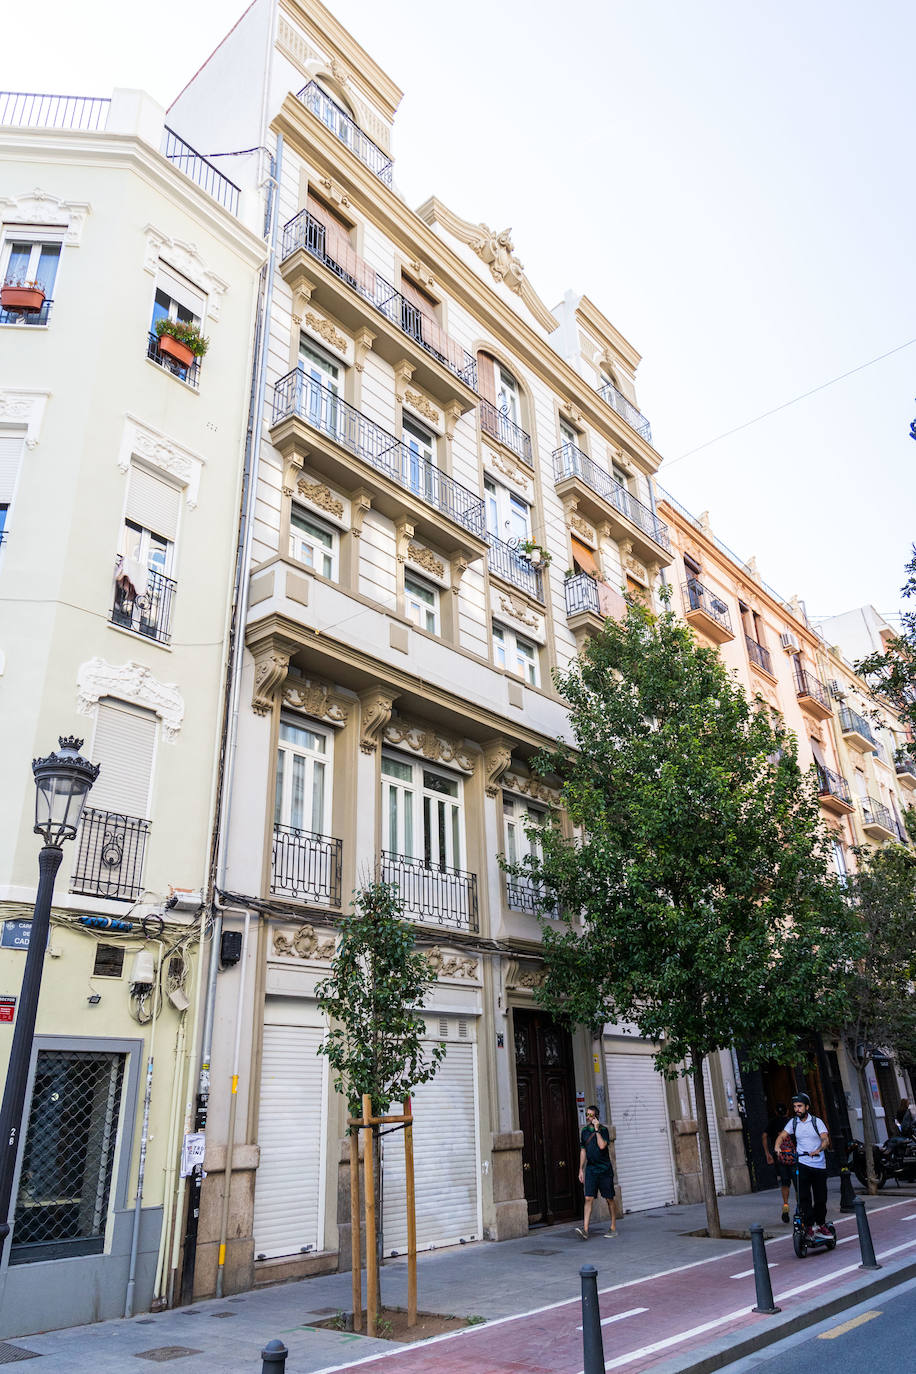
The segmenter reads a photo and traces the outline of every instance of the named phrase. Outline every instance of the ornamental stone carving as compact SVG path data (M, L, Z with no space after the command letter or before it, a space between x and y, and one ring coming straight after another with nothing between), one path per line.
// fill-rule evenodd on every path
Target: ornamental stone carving
M529 485L528 480L519 467L507 457L488 450L487 458L490 465L508 479L521 485L527 493Z
M408 549L415 532L414 524L406 517L402 517L395 522L396 547L397 562L404 563L408 555Z
M501 608L506 615L520 623L535 630L539 629L539 621L536 616L528 614L526 605L515 597L511 595L505 595L501 593L499 598Z
M365 488L359 488L352 493L350 498L351 532L356 539L361 536L364 518L367 512L371 509L372 501L372 496Z
M452 556L450 560L451 582L451 591L456 597L459 593L461 580L469 565L469 560L466 555L456 551Z
M207 296L207 322L216 322L220 317L222 298L228 289L228 283L209 268L195 244L172 238L149 223L144 230L146 239L143 268L153 276L158 270L160 261L173 268L200 288Z
M80 665L77 675L77 710L82 714L89 714L101 698L111 696L153 711L161 720L164 740L172 742L180 729L184 714L184 702L176 684L160 682L147 666L134 661L116 665L96 657Z
M388 743L405 747L433 762L452 765L469 774L473 773L477 757L468 751L460 740L435 731L421 724L399 718L386 722L382 728L383 739Z
M338 519L342 519L344 512L343 502L333 496L328 487L319 483L311 483L303 478L298 481L296 490L304 499Z
M596 538L595 531L583 518L574 513L570 513L569 520L569 526L587 540L589 540L594 544Z
M463 979L476 980L479 976L479 964L475 958L444 953L440 947L436 946L425 954L425 960L432 974L438 979Z
M547 786L536 778L506 772L503 776L502 782L504 787L508 790L541 802L552 807L558 807L560 803L560 792Z
M407 549L408 559L423 568L434 576L440 578L444 578L445 564L435 556L429 549L410 542Z
M407 387L404 396L404 401L416 411L437 426L441 424L441 417L437 409L420 393Z
M63 200L37 187L31 191L9 198L0 196L0 217L4 223L19 223L23 224L65 226L63 241L66 245L78 246L85 222L91 212L89 203Z
M197 508L202 470L205 464L203 459L168 436L129 414L126 417L118 458L118 466L122 472L127 472L134 458L140 459L144 464L156 468L174 478L184 487L186 501L190 509Z
M280 957L296 957L306 960L328 962L333 959L336 945L335 937L320 938L311 924L300 926L291 940L286 932L277 929L273 930L273 954Z
M276 634L268 634L263 639L252 642L249 647L255 661L255 669L252 699L252 710L259 715L269 714L274 707L276 690L286 679L290 659L298 646L296 642Z
M633 578L645 585L649 584L649 575L645 566L631 555L628 554L623 557L623 563L626 570Z
M376 337L367 327L361 327L354 333L354 366L359 373L363 371L365 360Z
M340 333L327 319L317 316L313 311L306 311L304 324L340 353L346 353L348 342L345 336Z
M387 688L379 686L367 689L359 694L361 709L360 738L360 749L370 755L376 751L384 730L390 720L393 706L398 694Z
M501 737L483 743L482 750L484 763L486 796L497 797L500 790L500 780L511 762L512 749L510 743Z
M521 964L517 961L512 961L509 965L506 976L506 987L532 991L542 986L546 976L546 970L543 964L534 961Z
M44 411L50 393L42 391L10 390L0 390L0 421L8 421L18 426L24 426L26 431L25 445L29 450L36 447Z
M320 719L325 719L334 724L345 725L349 718L349 710L346 702L336 694L330 684L311 679L291 679L286 682L282 691L282 699L283 703L307 715Z

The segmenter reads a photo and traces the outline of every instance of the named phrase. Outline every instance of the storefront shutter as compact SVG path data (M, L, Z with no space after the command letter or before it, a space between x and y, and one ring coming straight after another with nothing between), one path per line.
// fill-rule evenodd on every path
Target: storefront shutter
M654 1067L651 1055L613 1052L606 1043L606 1059L611 1120L616 1128L617 1179L626 1210L635 1211L667 1205L677 1200L669 1121L663 1080Z

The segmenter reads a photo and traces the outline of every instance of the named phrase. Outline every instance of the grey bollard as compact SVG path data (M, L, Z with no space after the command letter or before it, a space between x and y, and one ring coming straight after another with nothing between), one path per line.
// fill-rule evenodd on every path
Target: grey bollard
M841 1170L840 1210L844 1213L852 1213L855 1209L855 1193L849 1168L844 1166Z
M586 1265L580 1269L582 1296L582 1317L584 1368L584 1374L604 1374L605 1366L597 1287L597 1271L594 1266Z
M782 1310L774 1304L773 1294L766 1253L763 1228L760 1223L750 1225L750 1232L757 1303L752 1310L760 1314L774 1314Z
M862 1263L859 1268L869 1270L876 1270L882 1267L877 1261L872 1240L864 1201L861 1197L857 1197L854 1204Z
M285 1374L288 1349L281 1340L276 1339L269 1342L261 1352L262 1360L262 1374Z

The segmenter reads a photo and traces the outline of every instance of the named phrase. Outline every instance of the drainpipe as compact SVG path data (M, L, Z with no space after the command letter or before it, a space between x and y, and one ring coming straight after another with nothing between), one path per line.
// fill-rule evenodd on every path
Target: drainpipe
M139 1238L146 1159L149 1135L149 1122L153 1075L156 1024L161 1007L161 986L163 945L159 940L155 990L152 1002L152 1022L150 1030L150 1044L147 1068L135 1204L132 1229L128 1279L125 1300L124 1318L131 1318L133 1311Z
M230 1191L238 1094L240 1046L247 961L247 955L251 916L250 911L246 911L239 971L239 979L234 1047L224 1172L224 1185L220 1227L216 1284L216 1297L221 1298L223 1293L225 1262L230 1204Z

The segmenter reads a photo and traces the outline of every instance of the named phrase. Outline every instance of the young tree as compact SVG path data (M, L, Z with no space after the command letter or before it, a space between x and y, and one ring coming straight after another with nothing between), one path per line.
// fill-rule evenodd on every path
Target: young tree
M720 1235L702 1069L707 1054L740 1043L753 1063L797 1054L796 1032L843 1021L843 996L835 973L858 948L841 889L830 874L814 781L799 770L794 740L771 721L761 702L752 703L712 650L701 648L668 608L658 617L632 603L623 622L610 621L556 684L569 706L575 750L563 747L537 761L540 773L557 772L563 780L562 802L579 837L569 844L555 824L539 830L540 853L526 862L526 870L543 891L545 914L554 902L564 915L561 926L544 921L546 976L540 995L544 1005L569 1024L599 1025L616 1017L636 1022L641 1034L658 1042L655 1065L669 1076L688 1072L694 1081L703 1186L709 1235Z
M900 633L889 640L883 652L876 652L856 663L856 667L895 708L916 735L916 610L909 610L902 613ZM906 580L900 590L906 600L916 599L916 545L914 545L911 559L905 566Z
M849 894L860 922L865 943L860 958L848 974L847 989L850 1011L842 1036L848 1054L856 1069L862 1109L862 1120L869 1193L877 1192L873 1147L875 1139L866 1069L876 1055L889 1053L909 1061L916 1057L916 996L912 990L916 960L916 860L905 846L893 844L875 851L857 851L858 869L849 879Z

